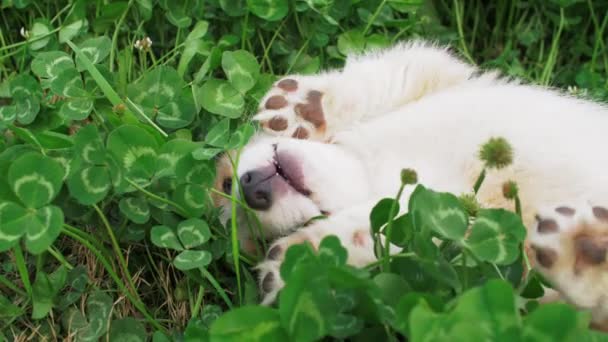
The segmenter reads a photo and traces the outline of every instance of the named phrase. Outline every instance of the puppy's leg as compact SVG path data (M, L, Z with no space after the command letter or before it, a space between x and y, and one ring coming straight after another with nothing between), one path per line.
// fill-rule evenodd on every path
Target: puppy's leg
M608 209L604 207L585 204L579 206L551 208L540 211L537 224L529 233L529 241L536 260L536 268L551 281L564 297L578 307L590 310L592 314L592 321L596 326L605 330L608 328L608 261L606 256L608 248Z
M345 130L371 118L388 113L408 103L442 90L463 84L473 79L477 82L492 82L495 78L493 74L474 78L475 68L454 57L445 49L418 42L406 44L400 44L388 49L349 57L343 70L308 76L291 75L279 80L263 98L258 113L253 119L260 121L264 129L272 134L327 142L336 132Z
M369 216L369 208L358 210L347 210L336 214L326 219L316 221L312 224L274 242L269 249L265 260L257 266L260 277L260 287L263 294L263 304L269 304L274 301L279 290L283 287L284 283L280 276L279 270L287 249L293 244L309 243L316 250L325 236L335 235L339 238L342 245L348 252L348 264L360 267L370 264L376 260L373 250L373 239L370 233Z

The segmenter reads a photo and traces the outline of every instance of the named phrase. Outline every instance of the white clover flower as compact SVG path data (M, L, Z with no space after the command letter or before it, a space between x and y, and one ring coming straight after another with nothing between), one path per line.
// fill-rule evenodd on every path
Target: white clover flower
M20 31L19 31L21 36L26 39L29 39L30 35L29 31L24 28L26 27L21 27Z
M134 47L139 50L143 50L146 51L150 49L152 45L153 42L152 41L149 37L145 37L144 39L140 40L136 40L134 44Z
M573 94L573 95L578 93L578 87L576 86L568 86L567 89L568 93Z

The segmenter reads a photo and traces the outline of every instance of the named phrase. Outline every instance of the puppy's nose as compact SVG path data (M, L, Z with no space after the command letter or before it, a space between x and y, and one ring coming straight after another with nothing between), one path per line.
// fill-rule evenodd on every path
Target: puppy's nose
M254 170L246 173L241 177L240 181L246 203L253 209L258 210L265 210L269 209L272 203L272 192L270 181L268 176L266 173Z

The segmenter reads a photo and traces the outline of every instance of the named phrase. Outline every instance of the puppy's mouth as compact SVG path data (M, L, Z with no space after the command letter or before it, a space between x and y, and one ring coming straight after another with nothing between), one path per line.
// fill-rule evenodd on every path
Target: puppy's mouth
M278 151L278 144L273 144L274 153L272 161L276 170L276 174L284 180L286 184L292 188L297 192L307 197L309 197L312 193L305 185L301 169L297 160L290 154Z

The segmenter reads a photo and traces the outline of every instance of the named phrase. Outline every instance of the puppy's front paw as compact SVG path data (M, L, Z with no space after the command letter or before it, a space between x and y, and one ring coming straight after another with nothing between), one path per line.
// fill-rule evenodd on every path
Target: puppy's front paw
M288 136L300 139L307 139L321 141L326 141L326 118L323 106L324 91L321 89L323 81L320 77L312 76L288 76L275 83L271 89L264 97L261 102L260 111L253 119L261 122L261 126L270 134L282 136Z
M256 267L259 273L259 284L262 295L262 305L269 305L274 302L278 293L284 287L284 282L280 275L280 268L284 259L285 253L290 246L303 243L309 243L316 250L318 247L319 242L317 238L302 231L291 234L274 242L268 250L265 260Z
M530 232L530 242L536 259L537 267L556 287L562 294L574 304L582 308L591 310L594 322L600 324L608 322L608 266L607 258L608 242L608 209L600 206L583 205L575 207L563 206L543 211L538 214L536 228Z

